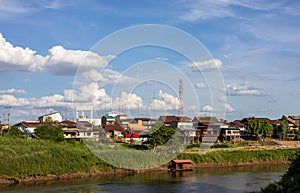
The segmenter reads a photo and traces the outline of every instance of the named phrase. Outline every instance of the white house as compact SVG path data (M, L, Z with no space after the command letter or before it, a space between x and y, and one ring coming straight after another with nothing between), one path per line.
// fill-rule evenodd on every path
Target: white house
M62 119L62 115L58 112L54 112L52 113L48 113L50 114L43 115L39 117L38 116L38 121L42 123L45 122L45 121L47 117L51 117L54 122L60 122L64 119Z
M16 127L17 125L18 129L25 133L30 135L35 133L35 130L37 126L41 125L41 123L39 122L28 122L22 121L24 122L21 122L15 125Z

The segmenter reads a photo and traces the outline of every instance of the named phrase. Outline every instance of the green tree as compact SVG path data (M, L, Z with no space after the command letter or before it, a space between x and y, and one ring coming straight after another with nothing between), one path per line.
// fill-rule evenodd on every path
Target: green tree
M259 120L254 118L256 117L253 117L249 120L248 125L248 130L250 131L252 135L263 135L265 136L270 135L273 128L273 126L266 120Z
M262 120L264 121L260 121L260 134L265 135L263 136L268 136L268 135L270 136L273 129L273 126L266 120Z
M153 126L152 126L150 130L151 134L149 134L148 138L148 142L153 149L153 151L156 151L158 145L159 146L160 146L164 144L171 139L176 132L176 128L166 126L161 123L158 123Z
M12 137L18 137L23 138L25 137L25 133L20 130L17 126L13 126L7 131L6 135Z
M36 128L36 136L41 139L45 139L55 141L57 142L65 140L64 139L64 133L61 127L54 127L47 125L41 125Z
M44 122L54 122L52 117L51 116L47 116L47 118L46 116Z
M287 117L284 115L283 115L281 119L281 121L279 127L279 131L278 133L280 137L282 140L286 140L287 136L288 128L289 130L289 125Z
M257 135L256 132L258 127L257 120L256 121L255 117L251 117L248 122L247 128L249 132L250 131L251 134L253 135Z

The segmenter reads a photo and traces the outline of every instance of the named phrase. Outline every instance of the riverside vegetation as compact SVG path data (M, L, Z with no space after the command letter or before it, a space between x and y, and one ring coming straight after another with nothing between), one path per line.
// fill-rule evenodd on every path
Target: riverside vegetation
M257 192L252 192L255 193L296 193L300 192L300 182L299 184L300 178L300 154L292 163L288 170L282 177L280 180L281 181L275 182L270 184L266 187Z
M104 162L97 157L86 147L84 143L76 141L65 141L55 142L50 140L38 139L32 139L9 137L2 137L0 140L0 178L9 179L21 179L38 176L47 176L48 174L59 175L66 173L72 173L81 172L90 173L96 170L103 172L107 172L115 170L116 168ZM178 159L190 159L197 165L195 166L207 163L222 164L224 163L233 165L238 164L247 163L291 161L295 159L296 155L300 153L300 149L275 149L273 150L247 150L225 151L216 151L208 153L202 155L198 154L182 153L178 156Z

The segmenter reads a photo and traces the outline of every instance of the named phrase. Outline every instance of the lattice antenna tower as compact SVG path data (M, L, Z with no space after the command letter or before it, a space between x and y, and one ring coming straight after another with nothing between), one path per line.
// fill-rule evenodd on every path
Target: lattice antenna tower
M183 116L184 112L183 101L184 92L183 91L183 80L181 79L179 79L179 116Z

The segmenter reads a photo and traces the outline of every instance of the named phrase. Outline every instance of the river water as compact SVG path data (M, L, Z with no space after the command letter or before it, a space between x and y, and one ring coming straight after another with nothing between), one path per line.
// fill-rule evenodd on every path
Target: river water
M271 182L279 180L283 173L288 169L288 165L274 166L252 166L240 167L220 168L198 169L191 172L171 173L164 171L156 172L136 173L129 175L118 175L69 180L53 181L36 184L19 185L7 187L0 187L0 192L35 192L54 193L58 192L73 193L94 193L98 192L105 193L140 193L196 193L200 192L209 193L242 193L250 191L257 190Z

